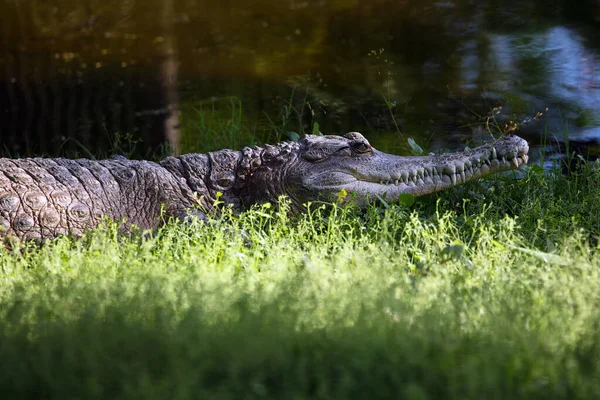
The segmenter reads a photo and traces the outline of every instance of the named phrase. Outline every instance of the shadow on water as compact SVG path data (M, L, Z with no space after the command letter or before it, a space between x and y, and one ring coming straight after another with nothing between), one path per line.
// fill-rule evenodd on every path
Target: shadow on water
M354 0L221 1L189 0L33 0L26 2L0 0L0 133L2 152L9 155L60 154L88 156L116 152L145 157L167 152L208 151L219 147L288 139L297 133L363 131L380 150L405 153L409 136L430 150L461 147L467 140L482 141L491 134L518 129L532 144L555 143L554 151L564 151L566 138L577 143L582 152L596 157L600 151L600 4L597 0L543 2L536 0L507 2L487 1L374 0L365 3Z

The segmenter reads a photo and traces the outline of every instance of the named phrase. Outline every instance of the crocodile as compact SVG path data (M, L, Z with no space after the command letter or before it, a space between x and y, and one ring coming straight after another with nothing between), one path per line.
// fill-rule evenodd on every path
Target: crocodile
M528 162L528 143L517 136L507 136L494 142L460 152L426 156L397 156L378 151L358 132L350 132L343 136L325 135L306 135L294 142L283 142L276 145L245 147L239 151L226 149L204 154L189 154L167 157L158 162L127 159L121 155L102 160L51 158L0 159L0 236L5 240L10 237L28 240L48 239L61 235L81 236L85 230L96 227L106 218L118 221L123 229L130 229L134 226L144 230L156 228L171 218L185 220L193 215L202 218L217 204L228 205L238 210L248 209L253 204L278 201L281 196L288 196L291 212L303 210L306 204L317 201L334 202L342 198L362 207L378 199L394 202L405 192L417 196L440 191L489 174L520 167ZM340 193L352 194L344 197Z

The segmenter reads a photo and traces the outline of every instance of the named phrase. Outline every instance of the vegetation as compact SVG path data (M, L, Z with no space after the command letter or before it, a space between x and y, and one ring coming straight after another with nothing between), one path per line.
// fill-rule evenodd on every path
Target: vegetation
M591 399L600 398L600 166L583 160L568 160L565 173L535 166L476 182L400 205L382 202L365 211L313 203L306 214L289 216L286 203L259 206L238 216L226 209L209 220L184 225L171 222L154 232L121 233L111 222L77 240L65 236L41 246L19 242L0 249L0 391L2 398L161 399L226 398ZM346 129L346 125L396 131L385 146L398 148L397 138L408 132L421 132L423 139L440 127L454 133L484 117L479 131L512 132L519 123L476 113L488 108L487 100L468 95L506 86L507 95L491 90L491 100L503 98L514 114L528 113L528 105L556 98L578 128L598 124L593 113L566 105L584 92L560 79L572 73L587 88L595 88L593 41L597 2L585 0L576 8L561 0L552 7L538 0L508 7L498 2L381 1L372 3L351 1L233 2L226 7L197 1L62 1L4 2L0 19L7 48L0 56L3 89L2 152L15 156L32 151L105 157L117 152L137 158L144 125L168 112L181 111L182 148L199 152L295 138L300 134ZM582 42L578 74L545 68L560 48ZM567 26L560 46L549 45L548 26ZM181 92L180 108L164 107L177 102L156 87ZM498 72L487 65L508 55L512 61ZM99 134L118 131L107 151ZM567 91L554 97L549 91L558 86ZM424 151L406 138L412 153ZM315 75L299 80L288 78L308 72ZM254 107L241 109L244 101L253 101ZM291 87L303 88L280 98ZM514 84L499 75L518 77ZM456 96L448 89L461 87Z
M350 209L312 204L307 214L289 217L284 200L278 208L264 205L237 216L226 209L208 223L168 224L153 234L122 234L110 223L78 240L63 237L44 246L22 245L0 251L1 280L0 287L0 391L8 398L359 398L392 397L412 399L598 398L600 394L600 311L600 223L600 174L595 164L583 163L578 171L566 176L530 167L519 180L511 176L496 177L421 199L409 209L383 203L362 213Z

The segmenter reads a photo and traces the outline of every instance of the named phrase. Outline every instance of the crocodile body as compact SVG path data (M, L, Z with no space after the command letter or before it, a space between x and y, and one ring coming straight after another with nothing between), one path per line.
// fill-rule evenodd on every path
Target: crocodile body
M200 215L211 208L218 196L220 201L241 210L257 203L275 201L281 196L288 196L294 210L301 210L306 202L318 200L335 201L342 189L355 195L347 197L362 207L380 196L392 202L405 192L420 195L435 192L488 174L519 167L527 162L528 143L516 136L506 137L493 143L462 152L431 156L401 157L376 151L360 133L352 132L342 136L304 136L297 142L284 142L277 145L246 147L240 151L222 150L205 154L191 154L166 158L159 162L129 160L119 156L104 160L49 158L0 159L0 236L27 239L43 239L65 234L80 235L87 229L97 226L105 218L120 221L125 229L134 225L142 229L153 229L171 217L183 219L190 214Z

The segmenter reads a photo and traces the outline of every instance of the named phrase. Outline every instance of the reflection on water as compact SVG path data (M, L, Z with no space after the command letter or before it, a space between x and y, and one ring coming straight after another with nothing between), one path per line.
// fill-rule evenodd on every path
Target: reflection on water
M497 71L492 87L502 91L519 92L530 96L534 99L564 104L568 110L582 110L597 111L600 106L600 58L596 52L585 47L584 39L575 31L564 27L554 27L539 33L523 35L500 34L492 37L491 55ZM535 72L521 66L530 62L532 67L540 70Z
M537 32L527 33L499 33L489 34L489 48L485 56L487 88L497 94L503 94L507 97L517 96L520 102L513 111L520 116L535 114L536 110L545 112L542 126L535 124L532 129L525 128L526 132L533 134L550 134L550 142L555 138L563 141L566 128L570 138L578 141L598 144L600 139L600 57L597 50L587 46L585 38L574 29L561 26L554 26ZM474 47L467 40L462 65L462 86L468 90L480 90L480 69L476 68L482 58L473 51ZM546 107L551 109L545 113Z
M543 134L563 139L567 125L569 137L597 153L600 140L600 29L600 6L596 0L583 0L576 6L565 0L548 3L534 0L511 3L487 1L376 0L365 2L350 0L221 1L189 0L31 0L27 2L0 0L0 135L4 153L12 155L38 153L55 154L77 152L84 155L124 150L137 143L138 156L151 154L168 141L173 149L205 151L232 141L231 134L239 145L286 137L287 130L300 133L320 130L329 134L361 129L380 149L401 153L409 136L432 149L461 146L467 138L479 139L493 125L495 131L519 124L522 134L535 144Z

